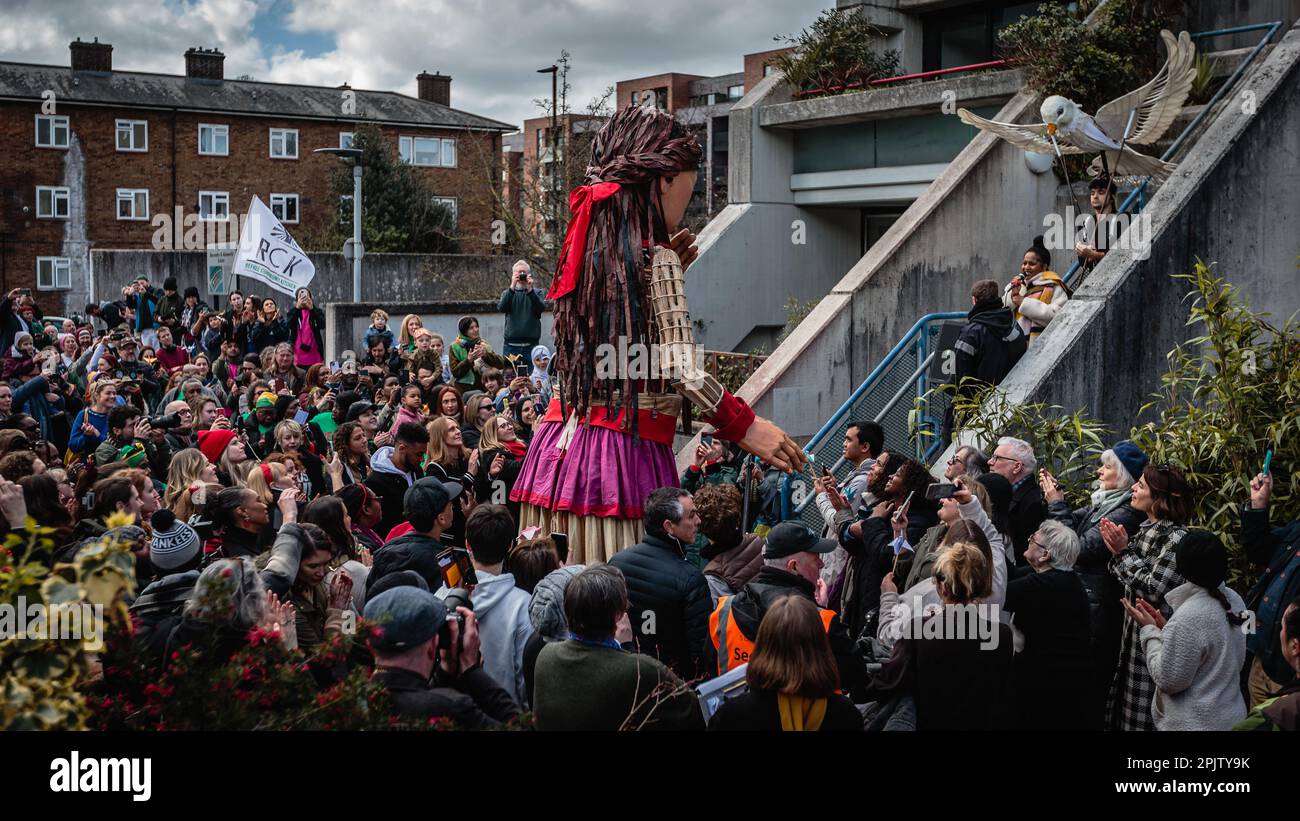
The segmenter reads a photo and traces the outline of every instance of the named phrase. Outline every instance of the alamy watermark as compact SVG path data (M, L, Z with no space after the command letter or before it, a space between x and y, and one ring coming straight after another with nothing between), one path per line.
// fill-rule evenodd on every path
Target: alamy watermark
M1152 229L1149 215L1124 213L1104 215L1100 231L1097 216L1087 213L1077 213L1072 206L1068 206L1064 216L1054 213L1046 214L1043 219L1044 244L1048 250L1073 251L1077 242L1093 245L1100 250L1127 250L1135 252L1137 259L1144 260L1150 257L1152 238Z
M981 650L996 650L1000 642L1000 619L1001 609L996 603L932 604L915 611L910 605L903 603L901 616L889 622L886 627L886 632L895 642L901 639L916 639L979 640Z
M28 602L25 596L20 595L15 602L0 603L0 640L17 639L42 640L81 640L88 651L97 651L103 648L104 622L104 605L78 601L49 605L41 601Z

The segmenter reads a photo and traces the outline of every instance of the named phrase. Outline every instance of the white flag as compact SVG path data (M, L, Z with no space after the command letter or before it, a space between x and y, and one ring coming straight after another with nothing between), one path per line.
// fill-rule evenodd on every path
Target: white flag
M309 285L314 277L314 265L279 220L258 197L254 195L240 236L239 251L232 269L232 274L257 279L286 294L295 295L298 289Z

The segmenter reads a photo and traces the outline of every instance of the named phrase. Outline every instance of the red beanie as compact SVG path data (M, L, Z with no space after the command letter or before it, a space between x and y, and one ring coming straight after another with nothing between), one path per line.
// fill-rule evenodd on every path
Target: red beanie
M213 465L217 464L222 455L235 435L234 431L222 429L213 429L205 431L199 431L198 436L199 449Z

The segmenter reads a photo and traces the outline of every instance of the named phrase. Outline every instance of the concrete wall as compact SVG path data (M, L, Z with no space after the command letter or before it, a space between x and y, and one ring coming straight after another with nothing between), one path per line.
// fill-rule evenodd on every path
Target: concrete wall
M1213 30L1282 20L1284 32L1300 17L1300 0L1192 0L1188 4L1187 29L1192 32ZM1261 30L1233 35L1226 35L1207 41L1209 49L1215 51L1253 46L1257 43L1262 35Z
M1148 260L1131 251L1112 251L1034 345L1034 355L1023 360L1002 385L1014 402L1047 402L1068 408L1083 407L1121 433L1138 421L1138 410L1158 387L1169 349L1200 333L1199 327L1185 327L1187 284L1169 275L1192 270L1198 258L1215 264L1255 310L1271 312L1277 326L1300 307L1300 170L1295 159L1300 153L1300 29L1294 27L1241 87L1255 94L1256 114L1235 102L1222 109L1173 176L1150 201L1144 213L1152 220L1153 240Z
M701 256L686 275L687 296L696 325L696 341L714 350L737 350L757 326L781 329L787 322L786 300L805 302L823 297L860 255L858 209L810 208L781 203L751 203L729 206L701 233Z
M395 254L369 254L362 261L362 299L383 306L396 302L483 298L495 296L508 285L513 258L500 256ZM206 287L206 252L160 252L149 250L93 250L91 256L96 298L100 301L118 297L122 287L140 274L147 274L158 288L167 276L176 276L180 290L190 285L198 287L205 300L211 301ZM314 253L309 255L316 267L316 275L310 286L318 304L352 300L352 267L339 253ZM252 291L262 295L273 295L283 307L291 298L256 280L241 278L236 286L246 294ZM69 292L66 297L66 311L80 312L89 300L85 292Z

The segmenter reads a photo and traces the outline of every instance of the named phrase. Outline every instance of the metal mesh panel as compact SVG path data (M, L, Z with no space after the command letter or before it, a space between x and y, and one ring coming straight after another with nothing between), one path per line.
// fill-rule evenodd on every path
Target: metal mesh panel
M813 472L819 475L823 466L831 469L838 482L843 483L852 471L851 465L842 461L842 443L849 424L859 420L876 420L882 426L887 448L905 453L928 463L938 452L938 435L949 401L946 395L930 396L921 407L920 427L933 431L934 436L920 436L913 438L909 423L916 399L931 387L927 369L917 374L921 364L935 348L944 323L941 318L926 323L912 343L904 347L876 376L875 380L826 433L808 451L813 457ZM813 499L813 490L806 477L795 477L792 483L792 517L814 529L819 531L824 523ZM892 405L888 405L901 390L902 396Z

